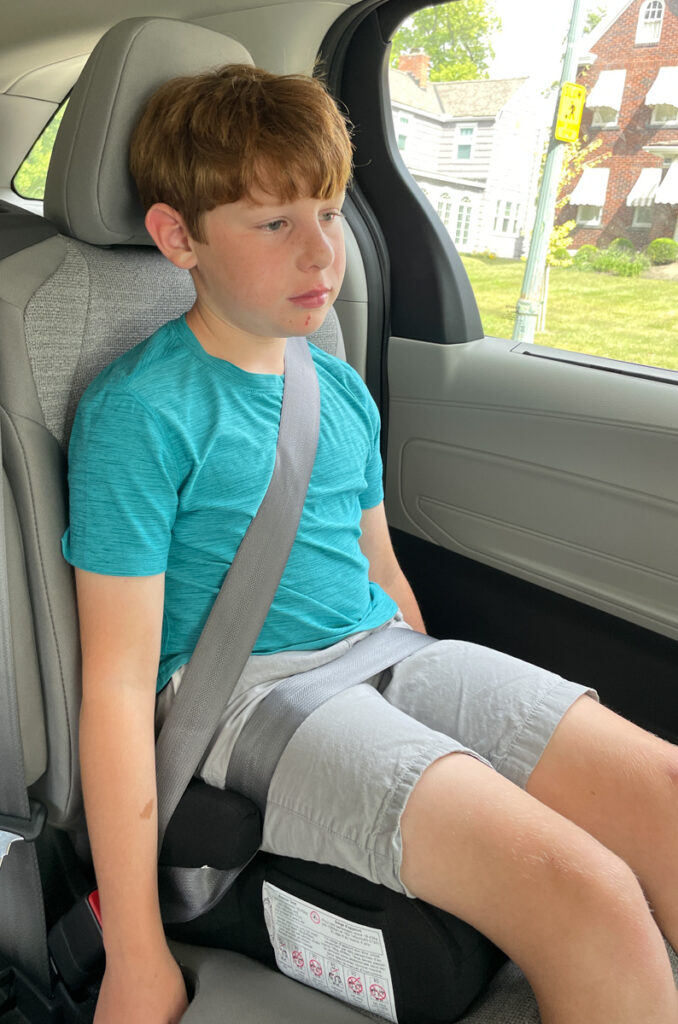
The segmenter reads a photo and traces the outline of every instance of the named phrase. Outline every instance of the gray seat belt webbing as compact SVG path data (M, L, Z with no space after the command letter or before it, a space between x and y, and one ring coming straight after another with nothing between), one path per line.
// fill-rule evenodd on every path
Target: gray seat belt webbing
M432 638L404 627L378 631L359 641L343 655L334 661L286 679L258 704L239 735L229 760L225 787L241 793L254 802L264 815L270 782L282 753L296 731L309 714L337 693L366 680L401 661L428 645L436 641Z
M158 783L158 826L160 846L169 820L201 760L262 627L277 588L297 532L315 456L320 418L319 384L310 351L304 338L288 339L285 356L285 379L274 471L267 492L240 545L198 641L169 714L162 727L156 745L156 771Z
M10 963L23 971L45 992L49 992L50 980L42 888L34 840L41 829L45 814L41 806L29 801L24 771L23 752L18 713L18 700L9 609L9 589L4 508L4 474L0 447L0 952Z

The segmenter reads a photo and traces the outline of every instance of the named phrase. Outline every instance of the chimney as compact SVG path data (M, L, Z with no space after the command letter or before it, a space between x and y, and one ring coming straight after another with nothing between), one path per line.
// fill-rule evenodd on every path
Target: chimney
M420 50L415 52L407 54L401 54L398 59L398 70L409 73L417 82L420 88L426 89L429 82L429 70L431 57L423 51Z

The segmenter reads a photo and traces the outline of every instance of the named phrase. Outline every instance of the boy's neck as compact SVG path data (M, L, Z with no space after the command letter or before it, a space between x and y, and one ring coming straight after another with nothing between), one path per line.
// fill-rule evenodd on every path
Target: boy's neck
M197 301L186 314L186 322L202 347L208 354L233 364L241 369L251 373L272 374L279 375L284 373L284 355L286 342L286 338L273 338L255 337L222 321Z

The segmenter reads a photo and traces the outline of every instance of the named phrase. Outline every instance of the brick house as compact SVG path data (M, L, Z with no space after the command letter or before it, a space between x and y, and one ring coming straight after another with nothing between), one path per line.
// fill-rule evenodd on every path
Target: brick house
M428 74L430 57L421 52L399 56L399 68L390 70L391 107L397 144L406 166L439 215L458 249L463 252L486 251L510 258L521 256L534 219L534 203L544 136L537 115L540 100L532 84L525 78L494 80L430 82Z
M619 13L601 23L589 40L590 51L581 61L577 80L588 89L582 128L582 141L600 138L602 144L592 155L593 166L584 168L578 179L563 190L570 200L558 220L577 219L572 241L575 249L586 243L603 246L620 236L630 239L639 250L655 237L677 237L678 190L678 0L631 0Z

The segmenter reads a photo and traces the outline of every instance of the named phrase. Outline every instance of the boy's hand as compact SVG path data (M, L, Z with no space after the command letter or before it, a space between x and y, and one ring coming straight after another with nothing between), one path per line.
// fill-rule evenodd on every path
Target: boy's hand
M151 958L146 957L133 965L125 964L107 963L94 1018L94 1024L179 1024L189 1004L182 973L167 947Z

